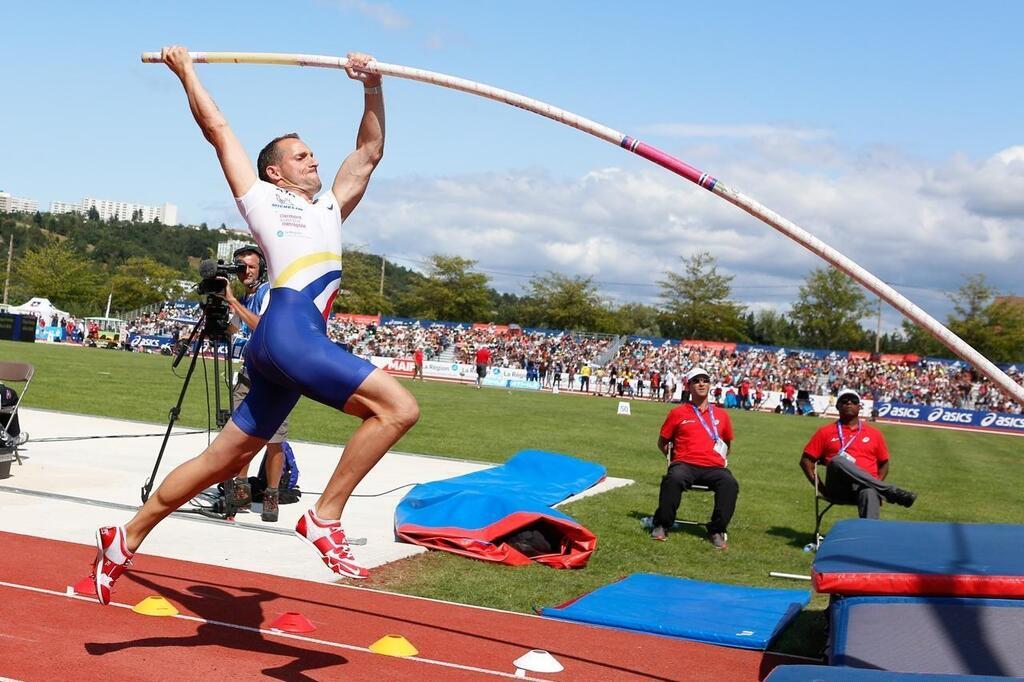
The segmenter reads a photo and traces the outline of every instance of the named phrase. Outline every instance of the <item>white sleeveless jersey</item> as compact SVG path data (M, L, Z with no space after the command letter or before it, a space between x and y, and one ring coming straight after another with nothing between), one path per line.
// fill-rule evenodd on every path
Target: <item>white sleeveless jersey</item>
M302 196L259 179L244 196L236 199L241 215L246 221L255 240L265 255L271 288L285 287L301 292L311 299L326 318L340 287L342 271L342 245L341 230L343 222L337 200L329 190L313 204L309 204Z

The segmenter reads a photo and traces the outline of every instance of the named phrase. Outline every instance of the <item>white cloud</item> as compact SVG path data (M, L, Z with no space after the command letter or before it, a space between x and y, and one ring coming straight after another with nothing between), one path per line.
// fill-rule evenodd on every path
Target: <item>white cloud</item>
M681 259L700 251L710 251L725 274L735 274L735 297L755 308L786 308L808 271L824 262L774 230L712 194L656 168L598 168L577 179L552 178L540 170L439 178L407 178L376 182L363 204L346 225L348 243L365 242L370 250L418 260L435 251L476 259L481 270L521 275L493 274L493 284L502 291L518 291L529 275L549 270L594 278L605 297L620 301L656 302L663 271L680 267ZM792 140L788 150L751 145L745 158L733 147L700 146L703 164L729 185L782 214L888 282L952 291L963 283L963 275L984 272L997 288L1020 293L1019 270L1024 254L1024 187L1015 195L1002 189L1024 181L1024 150L1008 150L985 160L953 159L933 167L885 149L849 154L828 145ZM906 288L903 293L941 320L950 309L942 293ZM806 160L792 167L775 163L779 155ZM817 147L824 161L820 168L808 167ZM898 323L887 315L887 327Z

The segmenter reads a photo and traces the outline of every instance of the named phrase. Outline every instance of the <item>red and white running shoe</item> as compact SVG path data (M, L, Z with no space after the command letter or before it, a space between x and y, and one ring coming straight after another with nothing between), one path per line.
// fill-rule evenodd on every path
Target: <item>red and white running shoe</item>
M296 535L311 545L321 557L325 564L333 571L343 576L363 580L369 576L369 571L356 563L345 535L339 521L331 521L320 519L315 513L313 509L309 509L298 521L295 528Z
M106 605L110 602L114 582L132 565L133 553L127 550L125 532L123 527L102 527L96 532L97 555L94 565L93 577L95 582L96 594L99 604Z

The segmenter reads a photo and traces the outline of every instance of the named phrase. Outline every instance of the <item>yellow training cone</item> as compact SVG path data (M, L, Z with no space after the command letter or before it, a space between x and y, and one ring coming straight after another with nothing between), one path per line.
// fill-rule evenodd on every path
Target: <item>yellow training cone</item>
M173 605L164 598L160 596L149 596L134 606L132 610L137 613L149 616L176 616L179 612Z
M400 635L386 635L369 646L369 649L375 653L388 656L401 657L417 656L418 651L410 642Z

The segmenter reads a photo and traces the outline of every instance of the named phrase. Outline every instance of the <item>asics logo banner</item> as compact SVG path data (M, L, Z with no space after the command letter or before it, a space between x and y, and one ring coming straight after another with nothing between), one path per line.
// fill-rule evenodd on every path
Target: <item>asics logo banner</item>
M916 407L910 407L889 403L882 403L879 408L879 416L883 417L888 416L892 418L897 418L918 419L920 415L920 409Z
M992 412L986 412L937 406L910 405L897 403L878 403L878 417L900 420L926 422L937 425L961 425L1017 432L1024 434L1024 415L1020 415Z
M1007 415L990 412L982 418L980 425L986 427L998 427L1018 429L1024 430L1024 416Z

